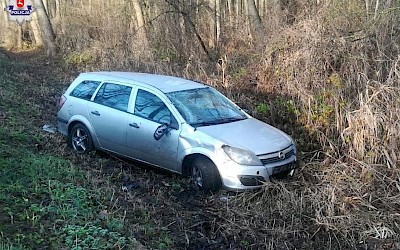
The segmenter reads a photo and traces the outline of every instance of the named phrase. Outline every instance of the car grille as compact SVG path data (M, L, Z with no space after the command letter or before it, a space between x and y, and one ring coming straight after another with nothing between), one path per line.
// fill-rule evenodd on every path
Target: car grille
M261 176L244 175L240 175L238 176L241 183L245 186L257 186L262 185L265 181L265 179Z
M267 164L278 162L283 160L286 159L290 158L294 153L294 149L289 150L291 151L285 153L284 158L280 158L279 156L276 156L264 159L260 159L261 161L264 165Z
M295 163L294 165L292 161L291 163L290 163L280 166L273 168L273 172L272 175L278 175L284 173L288 173L293 169L295 168Z

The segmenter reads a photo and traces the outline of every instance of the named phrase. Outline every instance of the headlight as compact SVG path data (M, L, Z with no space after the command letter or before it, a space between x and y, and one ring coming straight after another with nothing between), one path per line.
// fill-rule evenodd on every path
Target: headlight
M256 155L252 152L248 150L243 149L229 146L227 145L223 145L222 147L224 151L229 157L231 159L235 162L242 165L259 165L257 166L263 165Z

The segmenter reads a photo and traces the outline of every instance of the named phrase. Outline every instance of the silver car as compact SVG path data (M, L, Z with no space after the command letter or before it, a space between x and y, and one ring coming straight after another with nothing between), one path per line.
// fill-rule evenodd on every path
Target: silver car
M231 190L257 189L275 175L292 174L296 164L297 154L296 147L291 137L279 130L250 116L235 104L213 88L204 84L175 77L141 73L119 72L92 72L79 74L59 100L59 110L57 118L59 132L68 137L68 143L77 153L85 153L95 149L106 151L136 160L191 177L197 188L208 192L216 191L222 187Z

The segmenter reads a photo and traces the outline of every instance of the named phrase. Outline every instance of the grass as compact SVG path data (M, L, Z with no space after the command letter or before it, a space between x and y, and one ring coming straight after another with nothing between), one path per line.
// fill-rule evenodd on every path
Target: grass
M140 248L135 239L147 247L154 249L229 249L373 249L398 248L400 228L398 193L400 173L398 168L388 168L382 164L370 165L363 162L347 161L332 154L319 143L311 129L300 124L297 118L307 112L287 96L241 88L227 90L227 94L258 118L280 128L294 136L299 145L301 160L298 172L292 180L267 183L261 190L236 194L223 191L211 196L201 196L189 185L189 181L178 176L140 166L111 156L98 153L82 156L73 155L60 135L41 132L42 124L54 122L56 98L68 84L74 73L54 67L52 72L45 66L43 58L36 56L32 58L8 60L0 58L0 186L0 249L27 249L31 248L80 249ZM137 188L123 192L121 186L126 182L133 182Z
M37 102L27 99L27 94L20 94L27 88L21 88L26 76L22 74L8 74L12 68L13 72L24 71L22 62L11 62L0 56L1 93L2 99L0 106L0 111L6 116L0 122L0 249L35 249L49 247L53 249L108 249L135 248L136 241L126 230L123 219L111 213L105 218L101 213L108 210L108 202L112 194L91 188L84 172L70 161L51 152L42 149L46 139L46 134L40 131L40 127L34 126L44 111Z

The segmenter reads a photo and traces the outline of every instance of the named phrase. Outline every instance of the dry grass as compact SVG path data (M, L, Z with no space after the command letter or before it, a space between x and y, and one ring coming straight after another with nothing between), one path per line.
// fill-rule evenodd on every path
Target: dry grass
M292 134L302 151L299 175L292 181L266 184L260 192L237 194L221 201L218 197L205 198L203 207L205 219L191 225L183 225L181 230L200 231L209 245L215 247L286 249L295 248L361 248L398 247L400 229L398 193L400 189L400 182L398 149L400 144L400 102L400 84L398 14L396 5L375 15L365 13L365 6L356 1L327 1L317 6L297 3L289 8L268 16L270 26L265 44L253 44L249 42L245 27L232 25L225 27L224 42L216 61L206 61L195 43L185 43L181 52L178 48L175 33L166 34L163 45L149 50L152 56L144 53L131 38L135 35L132 29L115 29L123 24L117 15L111 15L102 25L101 20L90 18L87 22L96 23L97 39L79 40L71 48L93 56L92 61L76 64L80 69L93 70L105 69L142 71L182 76L205 81L221 90L258 117ZM70 21L69 30L81 30L88 24ZM73 32L60 43L66 43L79 35ZM158 39L153 44L162 45ZM183 39L190 39L186 32ZM164 18L167 23L173 19ZM129 46L120 42L127 41ZM289 18L295 14L295 19Z
M88 178L93 179L93 186L115 189L115 196L110 202L110 211L122 212L133 226L129 229L142 241L151 247L160 248L150 237L164 235L166 247L191 248L202 246L207 248L328 249L400 249L400 171L399 167L400 129L400 109L399 4L393 0L391 6L366 13L364 4L358 1L323 1L318 5L297 1L288 9L272 12L268 17L267 38L263 44L253 44L244 25L229 24L225 27L220 49L211 50L217 60L208 61L188 30L180 35L175 27L180 18L165 15L152 22L149 48L145 49L137 39L137 31L117 5L105 4L98 8L66 9L62 31L58 41L63 49L65 69L74 71L95 70L127 70L160 73L205 81L221 90L258 118L282 129L294 137L300 149L300 168L294 180L268 183L260 191L234 194L224 192L210 197L203 197L193 193L184 180L145 170L131 170L130 164L104 159L89 161L85 165L97 164L94 169L88 170ZM142 184L143 190L125 193L119 189L122 176L129 176ZM205 38L209 30L199 17L198 29ZM66 148L60 148L60 154L70 157ZM163 31L160 24L166 25L168 29ZM180 186L176 191L171 185Z

